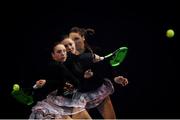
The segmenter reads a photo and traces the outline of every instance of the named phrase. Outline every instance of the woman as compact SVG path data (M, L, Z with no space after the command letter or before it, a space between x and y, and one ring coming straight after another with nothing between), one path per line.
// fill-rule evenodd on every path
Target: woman
M69 116L76 114L79 114L81 118L90 119L92 119L91 118L85 109L86 101L84 97L77 94L76 94L79 83L79 82L64 65L63 63L66 61L67 57L66 49L63 44L62 44L58 42L54 45L51 53L52 59L48 66L48 68L44 75L43 75L41 80L37 81L35 86L34 87L35 89L39 88L44 90L40 95L39 97L45 95L43 96L47 96L46 98L41 101L37 102L37 104L32 108L32 112L29 118L32 119L73 119Z
M82 30L79 30L79 28L73 30L74 32L71 31L68 38L63 39L61 43L65 45L67 52L71 52L79 56L79 59L76 59L76 63L79 63L78 66L70 65L65 65L71 70L75 70L76 68L76 71L72 71L72 72L77 78L81 79L81 81L80 82L81 86L79 90L82 94L86 98L87 102L86 108L88 109L97 107L104 119L114 119L116 118L115 114L109 95L113 93L114 92L114 88L110 80L106 78L104 79L105 76L101 74L95 69L94 68L92 73L91 68L92 66L103 65L101 62L103 59L97 55L95 55L89 47L86 48L90 51L89 52L85 52L85 48L87 44L87 42L85 46L85 41ZM128 84L128 80L122 76L118 76L113 79L118 83L123 85L124 86ZM92 77L88 79L84 80L82 80L82 76L84 72L87 73ZM77 52L75 47L79 47L78 51ZM78 45L75 46L75 40ZM99 64L95 64L93 63L98 63ZM81 45L78 44L83 44Z

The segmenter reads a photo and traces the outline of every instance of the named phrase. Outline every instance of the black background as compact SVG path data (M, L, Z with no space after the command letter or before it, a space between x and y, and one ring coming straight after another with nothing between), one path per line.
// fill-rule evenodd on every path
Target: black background
M180 95L177 72L178 51L177 36L177 14L177 3L173 1L156 3L157 1L146 2L130 1L102 1L96 2L83 0L85 1L47 2L7 2L1 4L1 39L0 43L1 53L1 77L0 82L1 108L0 118L28 118L31 106L25 106L15 101L10 94L10 92L14 83L23 84L24 87L32 86L33 82L47 60L49 56L48 47L59 38L59 35L66 33L71 27L76 26L88 28L92 28L96 30L95 40L91 41L90 42L103 48L105 53L112 51L121 46L127 46L129 49L126 59L117 69L121 70L123 75L129 79L129 85L125 87L121 87L115 84L115 93L111 96L118 119L125 118L180 118L180 107L178 101ZM166 38L166 30L170 28L174 29L176 35L172 38ZM101 118L95 110L92 116L96 118Z

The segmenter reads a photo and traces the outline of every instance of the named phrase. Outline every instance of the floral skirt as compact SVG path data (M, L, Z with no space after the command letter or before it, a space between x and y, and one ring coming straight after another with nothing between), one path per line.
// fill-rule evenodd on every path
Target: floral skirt
M55 90L47 96L47 98L41 101L37 102L37 104L32 108L32 112L29 118L30 119L53 119L58 118L62 119L63 117L64 116L76 114L85 110L86 101L84 97L82 95L78 94L75 93L72 97L73 98L67 98L63 96L56 96L57 92L57 90Z

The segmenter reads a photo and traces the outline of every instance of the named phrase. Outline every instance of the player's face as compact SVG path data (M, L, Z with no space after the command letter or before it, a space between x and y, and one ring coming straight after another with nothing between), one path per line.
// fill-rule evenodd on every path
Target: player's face
M75 42L76 48L78 51L84 49L85 49L85 45L84 44L85 38L78 33L74 32L71 32L69 35L70 38Z
M59 44L55 46L54 49L53 53L52 54L52 58L57 61L60 62L65 62L67 58L67 54L65 46L63 44Z
M69 52L70 52L74 54L76 53L76 49L75 42L70 38L65 38L61 43L64 45L68 53Z

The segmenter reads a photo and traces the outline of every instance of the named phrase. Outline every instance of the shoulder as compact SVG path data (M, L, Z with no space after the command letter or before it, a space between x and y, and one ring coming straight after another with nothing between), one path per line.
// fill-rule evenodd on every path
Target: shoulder
M78 58L80 59L78 60L92 60L94 56L95 55L89 52L85 52L85 53L80 54Z

